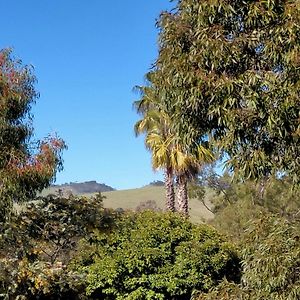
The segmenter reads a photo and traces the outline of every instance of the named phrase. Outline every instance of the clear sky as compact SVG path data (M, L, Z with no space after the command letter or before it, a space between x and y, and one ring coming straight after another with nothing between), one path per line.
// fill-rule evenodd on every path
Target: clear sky
M22 59L25 64L33 64L38 79L37 88L41 95L33 109L36 138L43 138L49 133L58 133L67 143L69 148L64 154L64 171L58 174L57 183L76 181L96 180L120 189L139 187L147 184L153 180L162 179L162 174L152 172L150 154L145 150L143 137L134 138L133 126L138 117L132 108L132 102L139 97L132 90L134 86L144 83L144 76L156 58L157 50L157 31L155 23L161 11L171 8L172 4L167 0L116 0L112 1L98 0L0 0L1 16L0 20L1 32L0 48L13 47L14 56Z

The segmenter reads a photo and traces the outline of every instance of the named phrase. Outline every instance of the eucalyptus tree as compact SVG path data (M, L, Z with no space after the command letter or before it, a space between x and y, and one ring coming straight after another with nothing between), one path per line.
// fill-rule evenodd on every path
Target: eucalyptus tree
M33 133L33 129L31 125L32 116L30 111L38 96L34 86L36 80L31 67L23 65L21 61L13 58L10 50L5 49L0 51L0 221L9 215L14 200L20 201L34 196L35 192L47 186L55 176L56 171L62 167L61 152L65 147L64 142L60 139L52 137L38 143L37 148L30 140Z
M291 174L295 181L300 181L300 58L300 2L296 0L260 0L238 1L216 0L180 0L173 11L162 14L159 20L159 53L154 69L156 87L160 91L162 104L173 111L177 127L184 128L186 140L196 141L201 137L210 137L223 153L228 155L228 166L243 178L254 178L267 176L273 173L282 172Z

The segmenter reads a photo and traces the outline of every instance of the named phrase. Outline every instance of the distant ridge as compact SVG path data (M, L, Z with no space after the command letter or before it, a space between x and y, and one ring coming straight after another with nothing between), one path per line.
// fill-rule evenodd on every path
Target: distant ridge
M147 186L146 184L146 188L148 186L164 186L164 182L159 180L157 180L155 181L150 182Z
M53 188L57 190L67 191L71 191L73 194L77 195L89 193L106 192L110 191L114 191L115 189L103 183L98 183L95 181L88 181L80 183L76 182L72 182L59 185L52 185L52 189Z

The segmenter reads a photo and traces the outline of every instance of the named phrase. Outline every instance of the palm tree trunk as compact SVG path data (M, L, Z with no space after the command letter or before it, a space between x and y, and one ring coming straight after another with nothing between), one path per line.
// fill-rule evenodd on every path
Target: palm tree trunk
M185 176L183 175L181 175L177 177L177 195L178 207L178 211L182 214L187 217L189 216L189 208L188 199L187 184L187 180Z
M175 201L174 184L172 168L166 168L165 173L165 179L166 197L166 210L169 211L174 212L175 210Z

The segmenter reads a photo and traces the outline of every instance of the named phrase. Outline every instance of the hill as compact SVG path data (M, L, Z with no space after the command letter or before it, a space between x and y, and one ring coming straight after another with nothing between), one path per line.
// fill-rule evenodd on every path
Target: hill
M56 185L44 190L41 195L46 195L52 193L56 193L60 189L65 192L70 191L74 194L79 195L91 196L100 191L99 190L91 192L87 187L103 186L111 190L100 192L106 197L103 202L104 207L108 208L128 210L135 210L142 203L148 201L155 202L157 208L163 210L165 205L165 190L163 186L151 185L151 184L141 188L122 190L115 190L107 185L101 184L94 185L95 181L89 181L91 182L80 183L75 183L60 185ZM194 199L190 199L190 215L192 221L198 223L203 221L212 219L215 216L198 200ZM206 203L210 206L210 200L214 193L208 189L206 193Z
M95 181L87 181L85 182L80 183L74 182L67 183L60 185L53 185L49 188L44 191L43 194L55 193L56 192L60 190L63 192L71 192L75 195L79 195L86 194L101 192L114 191L114 188L103 183L98 183Z
M149 183L150 184L146 186L164 186L164 182L159 180L155 180L157 181L153 181Z
M107 198L104 201L104 207L109 208L117 209L118 208L134 210L143 202L151 200L156 202L158 208L164 210L165 200L165 191L164 187L158 186L146 186L146 187L134 189L126 190L121 190L109 192L104 192L103 195ZM200 201L195 199L190 199L190 210L191 220L194 222L201 222L204 220L208 220L213 218L214 216ZM212 196L213 191L207 190L206 197L206 201L209 205L209 200Z

